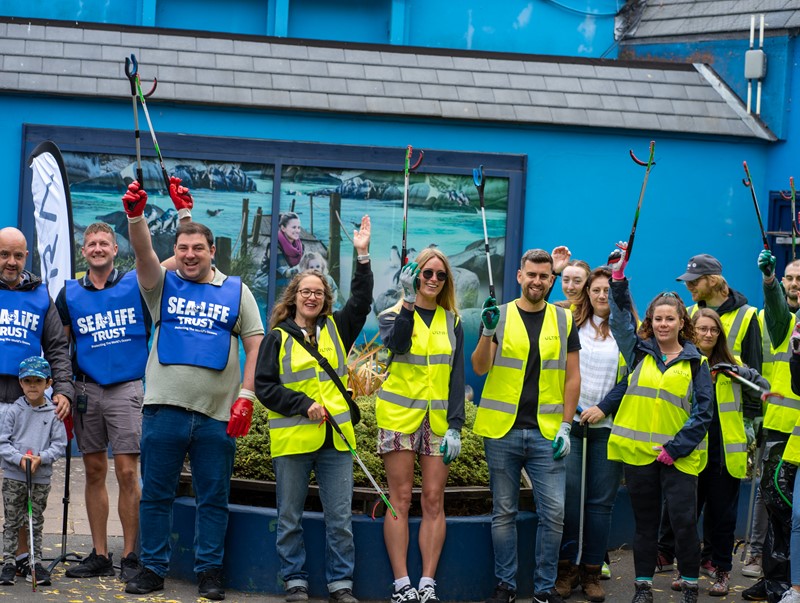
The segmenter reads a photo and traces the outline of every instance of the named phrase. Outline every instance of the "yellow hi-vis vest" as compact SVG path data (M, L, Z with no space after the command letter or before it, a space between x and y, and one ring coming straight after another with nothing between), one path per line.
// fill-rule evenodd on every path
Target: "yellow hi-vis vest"
M742 352L742 343L752 319L757 318L756 308L746 304L734 310L720 315L720 319L724 329L728 346L734 355L741 356ZM688 312L690 316L694 315L698 308L697 303L688 308Z
M783 457L782 459L795 465L800 465L800 417L797 424L793 428L790 436L784 450Z
M419 428L428 412L432 431L439 436L443 436L448 428L447 415L453 357L456 344L455 327L457 320L455 314L437 306L429 328L415 311L411 347L407 353L393 356L389 375L376 398L376 418L378 427L407 434L413 433ZM399 312L401 306L397 306L395 311Z
M500 306L500 316L496 334L498 342L496 353L483 390L472 432L484 437L501 438L511 429L517 416L531 343L516 303L514 301ZM568 336L573 322L572 314L569 310L547 303L541 332L538 343L540 358L540 372L538 384L527 384L528 388L538 386L539 391L537 417L539 428L543 436L551 441L555 438L563 418Z
M785 398L769 397L764 406L764 418L763 427L768 429L785 433L791 433L800 419L800 397L794 394L791 387L791 379L789 362L792 354L789 350L791 335L795 325L794 320L790 320L786 335L778 348L773 347L768 331L765 326L764 311L759 312L759 319L762 326L762 347L763 353L762 376L770 383L770 387L773 391L781 393Z
M730 475L735 478L742 479L746 477L747 455L747 441L744 429L743 420L742 392L741 385L719 372L716 376L715 394L718 416L720 423L725 464Z
M340 391L316 359L312 356L284 329L276 328L281 334L282 339L279 357L280 379L282 384L289 389L303 393L326 408L336 421L352 447L357 447L348 406ZM268 414L272 457L313 452L319 449L325 441L326 430L319 422L300 415L288 416L269 410ZM347 368L344 347L334 321L329 316L318 337L318 351L328 361L343 384L347 387ZM333 441L336 449L343 451L349 450L339 436L335 434Z
M647 354L635 368L629 378L628 388L614 419L614 423L608 443L608 459L639 466L650 464L659 454L652 446L662 446L672 440L689 418L693 393L693 383L691 362L687 360L671 363L662 374L651 354ZM696 476L705 467L707 460L707 434L703 440L688 456L675 460L674 467L685 473ZM707 362L706 358L702 358L702 362Z

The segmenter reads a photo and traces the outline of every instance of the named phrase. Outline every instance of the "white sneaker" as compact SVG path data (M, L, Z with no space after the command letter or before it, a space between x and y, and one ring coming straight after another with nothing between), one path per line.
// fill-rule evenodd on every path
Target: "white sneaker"
M753 578L759 578L763 576L762 567L762 556L760 555L755 555L748 558L741 570L742 575Z
M779 603L800 603L800 591L790 588L783 595Z
M418 593L419 597L421 603L438 603L439 600L436 594L435 589L433 585L427 585L418 589Z

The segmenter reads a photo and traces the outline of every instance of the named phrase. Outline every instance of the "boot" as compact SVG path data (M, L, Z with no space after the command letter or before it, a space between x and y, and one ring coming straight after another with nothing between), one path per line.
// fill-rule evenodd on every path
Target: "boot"
M559 560L558 565L558 571L555 588L562 599L567 599L571 594L573 589L577 587L580 582L580 579L578 567L568 560Z
M605 592L600 584L602 565L587 565L581 564L580 569L580 579L581 587L587 600L591 602L600 603L605 600Z

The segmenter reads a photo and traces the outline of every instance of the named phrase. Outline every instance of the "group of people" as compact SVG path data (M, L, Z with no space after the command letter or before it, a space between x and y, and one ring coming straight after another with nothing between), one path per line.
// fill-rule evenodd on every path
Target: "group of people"
M0 339L6 352L0 365L0 451L4 472L4 556L0 584L13 584L26 550L20 522L25 468L34 474L34 549L41 549L41 519L52 462L64 453L73 420L87 475L86 497L94 550L65 573L73 578L116 574L105 536L109 505L105 482L109 443L114 455L124 542L120 571L127 593L145 594L162 589L169 564L171 509L185 457L189 457L196 500L195 569L200 597L224 600L223 557L235 439L248 433L255 402L267 407L277 494L277 552L288 603L308 600L308 571L301 519L311 473L319 486L326 530L325 573L331 603L352 603L355 554L351 522L354 434L359 412L347 389L347 355L372 307L371 222L365 215L352 237L357 256L348 299L341 308L323 264L303 263L297 215L282 219L279 243L291 256L284 289L273 307L266 335L256 301L246 284L214 267L215 243L210 229L191 220L192 196L176 177L168 189L180 220L172 258L158 260L144 214L148 194L134 181L122 198L137 269L127 273L117 269L115 231L100 222L86 228L81 252L88 266L85 277L67 282L54 303L39 278L24 270L28 244L18 229L0 229ZM768 251L759 255L766 305L760 316L724 279L720 263L710 255L694 255L680 277L696 303L689 308L670 290L653 298L640 322L628 288L625 245L594 270L562 248L528 250L516 271L521 296L501 305L491 296L483 303L479 340L469 359L475 374L487 376L472 430L483 438L490 479L496 587L486 603L515 603L518 563L517 518L522 471L532 484L538 518L535 549L534 602L559 603L580 586L589 601L604 602L603 576L612 509L623 474L634 511L634 603L653 601L652 575L678 562L673 586L687 603L697 601L700 570L715 577L709 595L728 595L739 485L747 470L748 449L763 421L766 447L787 446L787 460L800 462L799 395L791 392L793 352L800 353L800 333L795 331L800 261L788 265L782 287L774 275L775 259ZM446 535L444 493L450 463L459 456L465 415L464 327L456 305L455 278L446 254L430 246L399 270L400 300L379 315L380 336L392 355L388 375L376 397L377 448L386 469L390 503L398 518L384 521L384 541L394 577L392 603L436 603L436 571ZM421 577L412 584L407 562L412 485L417 461L422 474ZM750 568L754 573L768 553L770 523L762 502L756 505ZM750 600L767 599L767 576L742 594ZM800 570L793 567L787 601L800 602ZM53 419L32 438L33 415L43 411ZM566 302L548 302L559 275ZM696 519L704 513L702 549ZM47 570L39 564L34 567L39 583ZM800 547L800 512L796 513L796 537Z

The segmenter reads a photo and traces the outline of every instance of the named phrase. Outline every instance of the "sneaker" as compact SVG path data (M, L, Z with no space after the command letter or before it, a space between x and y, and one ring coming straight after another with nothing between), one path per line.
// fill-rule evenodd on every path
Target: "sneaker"
M421 603L436 602L440 601L436 594L434 585L426 585L418 589L418 594L419 594Z
M405 585L400 591L396 591L392 594L391 603L419 603L421 602L419 594L416 589L409 585Z
M77 565L66 570L65 576L71 578L82 578L104 576L115 576L112 560L112 554L110 553L106 556L97 554L94 548L92 552Z
M502 582L496 586L494 591L490 598L487 599L485 603L516 603L516 592L511 586Z
M358 599L352 594L352 588L341 588L329 594L329 603L359 603Z
M37 586L47 586L51 585L51 575L49 571L38 562L36 562L34 568L35 566L35 574L36 582ZM25 579L28 582L32 582L33 577L30 572L29 572Z
M549 592L540 592L534 593L532 603L563 603L562 597L555 591L551 591Z
M764 578L761 578L752 586L742 592L742 598L751 601L763 601L767 600L766 583Z
M678 592L682 592L683 581L681 577L680 572L676 570L673 577L670 588L674 591Z
M562 559L558 561L557 577L555 583L555 589L559 596L564 599L569 598L573 590L578 587L580 581L579 568L569 560Z
M308 601L308 590L306 586L299 585L289 588L286 592L285 601L289 603L304 601Z
M659 552L657 557L656 564L656 573L666 573L672 570L674 566L674 560L669 558L663 553Z
M133 551L121 559L120 566L120 572L119 579L126 583L134 577L138 573L141 568L137 555Z
M164 586L164 579L149 568L142 566L139 572L132 579L128 581L125 587L125 592L131 594L147 594L154 591L163 590Z
M603 580L610 580L612 576L612 575L610 567L608 563L604 562L602 565L600 579Z
M729 583L730 575L727 571L717 570L715 578L716 578L715 582L709 590L709 595L714 596L726 596L729 592Z
M800 603L800 591L796 590L793 588L789 588L783 595L779 602L780 603Z
M632 603L653 603L653 598L652 587L649 583L636 581L635 584L635 593L631 602Z
M697 603L698 599L699 589L697 583L692 583L684 582L683 585L681 603Z
M198 592L201 597L213 600L225 600L225 592L223 584L223 571L221 567L217 567L198 573Z
M17 576L22 577L27 577L30 573L30 569L29 554L26 553L25 556L15 561L15 571Z
M16 578L16 565L13 563L7 563L2 566L2 571L0 571L0 585L14 585Z
M712 578L716 578L716 568L713 564L709 558L701 563L700 572Z
M761 578L763 574L762 569L762 557L759 553L758 555L749 556L741 570L742 575L753 578Z

